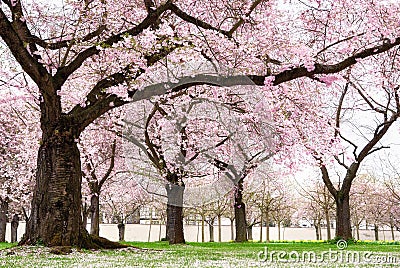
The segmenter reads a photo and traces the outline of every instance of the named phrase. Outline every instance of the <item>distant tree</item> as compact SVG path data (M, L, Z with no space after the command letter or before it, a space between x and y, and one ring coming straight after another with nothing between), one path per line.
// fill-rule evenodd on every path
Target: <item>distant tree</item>
M388 147L381 143L382 139L390 129L394 126L400 115L400 101L398 91L398 65L396 53L386 53L382 58L370 60L364 63L370 66L377 66L373 72L357 68L350 69L345 76L345 83L338 84L339 95L334 103L335 117L334 124L336 128L332 135L332 140L339 140L343 147L333 158L340 170L340 181L333 180L331 169L332 165L328 163L330 158L316 151L312 154L319 163L323 182L335 200L336 208L336 237L347 239L352 238L350 207L350 193L352 185L362 165L369 155L377 151ZM386 61L393 61L393 65L385 65ZM374 77L379 77L377 81L370 81Z
M321 222L325 221L326 226L327 230L327 240L332 239L331 232L331 220L333 212L334 212L335 202L332 196L327 189L323 182L319 180L313 180L309 179L306 187L301 186L299 192L303 198L302 200L306 199L305 204L303 209L307 212L308 217L311 217L313 225L316 230L317 240L322 240L322 233Z
M26 107L22 101L21 105L10 106L3 103L0 104L0 116L1 120L0 129L0 134L2 138L0 140L0 242L5 242L6 226L7 222L11 221L13 214L18 214L23 215L29 207L29 200L32 195L33 186L31 182L34 172L35 150L38 145L35 126L31 121L34 116L34 112L31 107Z
M88 190L88 194L90 202L88 209L87 207L91 220L91 225L90 234L93 235L99 236L100 212L100 195L108 185L109 180L116 179L116 176L120 173L125 171L123 165L121 141L114 133L109 130L104 129L100 121L100 126L96 128L88 129L84 136L83 134L80 143L79 143L82 154L82 175L85 180L86 184L84 188Z

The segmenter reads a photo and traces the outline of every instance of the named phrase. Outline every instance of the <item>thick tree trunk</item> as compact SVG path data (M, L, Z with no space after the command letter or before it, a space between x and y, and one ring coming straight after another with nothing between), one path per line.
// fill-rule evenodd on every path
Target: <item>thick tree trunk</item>
M235 205L234 203L235 218L236 236L235 241L238 242L243 242L247 241L247 227L246 220L245 205L242 199L243 188L243 184L240 180L235 190Z
M247 236L248 240L253 240L252 233L252 231L253 225L251 225L247 227Z
M322 178L326 187L335 199L336 209L336 239L342 239L347 240L352 239L352 235L350 215L350 193L352 182L356 176L360 165L360 161L366 156L364 154L363 157L357 161L352 163L347 169L346 175L343 181L339 190L336 189L330 180L328 172L325 166L321 165Z
M337 198L335 198L336 206L336 238L339 238L347 240L352 238L351 228L350 215L349 195L350 194L342 191L338 193Z
M185 243L184 237L183 226L183 221L182 212L183 208L178 206L166 205L168 206L167 211L167 217L168 235L169 243L172 244L180 244Z
M238 242L243 242L247 241L247 232L245 216L245 205L243 202L240 206L239 204L238 207L235 207L235 226L236 234L235 241Z
M91 213L91 225L90 234L93 235L99 236L99 223L100 225L99 210L100 207L99 202L99 197L98 193L94 193L91 197L90 211Z
M47 246L75 246L85 248L110 248L127 247L97 236L90 236L83 224L81 209L81 180L82 176L81 171L80 154L75 139L77 136L70 133L74 132L72 128L67 126L63 126L58 128L54 129L53 135L43 135L43 140L39 150L37 163L36 183L33 196L30 216L26 226L26 232L19 245L34 245L38 243L42 243Z
M125 224L122 222L121 222L116 226L118 227L119 235L119 241L124 241L125 228Z
M91 247L90 239L86 230L83 226L81 208L81 171L80 154L73 137L67 137L68 133L64 133L56 132L55 136L43 142L39 150L36 180L36 184L33 197L31 213L27 226L27 230L22 242L24 244L35 244L40 242L47 246L70 246Z
M183 227L183 202L184 186L181 181L181 185L176 184L172 183L168 183L166 186L168 200L167 209L167 236L170 244L180 244L185 243ZM177 181L176 179L170 179L173 181Z
M13 243L17 242L17 231L19 224L19 218L18 214L14 214L14 215L11 222L11 243Z
M0 242L5 242L6 230L7 221L8 209L8 201L6 200L0 199Z

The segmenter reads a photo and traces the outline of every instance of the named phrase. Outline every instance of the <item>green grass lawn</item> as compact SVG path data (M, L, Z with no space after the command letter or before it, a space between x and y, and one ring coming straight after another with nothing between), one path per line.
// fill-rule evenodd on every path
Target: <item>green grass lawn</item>
M16 242L15 244L11 243L6 243L0 242L0 250L16 246Z
M60 255L51 254L47 248L41 247L18 247L13 244L0 243L0 267L140 267L258 267L400 267L400 246L396 243L370 243L362 242L348 245L347 249L339 250L335 243L319 242L312 242L260 243L256 242L240 243L188 243L184 245L170 245L166 242L154 242L150 243L140 242L126 242L134 248L115 250L103 250L95 251L74 249L72 254ZM266 254L270 258L265 258Z

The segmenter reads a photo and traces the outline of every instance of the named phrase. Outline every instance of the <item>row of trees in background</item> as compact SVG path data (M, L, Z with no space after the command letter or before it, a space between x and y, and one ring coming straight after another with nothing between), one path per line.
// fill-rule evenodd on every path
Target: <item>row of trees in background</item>
M305 187L300 187L294 182L281 184L279 179L273 178L265 178L260 186L251 188L255 185L245 185L244 196L243 200L246 204L247 210L246 218L247 240L271 241L269 230L271 226L278 227L278 239L282 239L282 227L313 227L316 234L314 238L318 240L334 238L332 231L335 227L335 201L321 181L314 180ZM360 239L360 230L374 230L374 239L378 240L384 238L378 234L383 230L390 230L390 237L385 238L395 240L395 233L400 230L399 213L395 208L399 205L395 195L391 194L391 187L387 181L379 180L370 175L360 175L355 182L351 194L351 211L352 233L355 239ZM221 241L221 219L230 220L231 224L231 240L235 240L235 233L233 199L232 192L215 201L192 208L183 208L183 221L187 224L200 224L200 241ZM126 219L134 213L140 211L141 208L146 208L147 213L140 216L148 223L152 221L161 224L166 224L165 204L155 199L151 194L146 197L142 196L143 203L137 202L132 209L128 206L121 210L114 206L110 206L111 199L102 201L102 213L106 223L117 223L121 219ZM253 237L252 232L253 228L260 228L259 237ZM210 237L204 236L207 227Z

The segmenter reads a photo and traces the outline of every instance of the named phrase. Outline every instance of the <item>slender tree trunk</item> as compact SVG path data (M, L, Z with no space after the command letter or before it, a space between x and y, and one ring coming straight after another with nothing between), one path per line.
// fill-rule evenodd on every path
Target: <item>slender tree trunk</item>
M320 240L324 239L322 237L322 228L321 221L318 221L319 231L319 239L320 237L319 241Z
M97 193L93 193L91 197L91 203L90 207L91 215L91 227L90 234L93 235L99 236L99 223L100 225L99 210L100 206L99 205L99 194Z
M17 242L17 231L19 224L19 218L18 214L14 214L14 215L11 222L11 243L13 243Z
M197 230L197 234L196 241L199 242L199 238L200 226L199 221L198 221L196 216Z
M214 219L210 219L210 222L208 223L209 227L209 234L210 238L209 242L214 242Z
M180 244L185 243L183 227L183 202L184 184L180 185L173 183L168 183L166 186L168 200L167 209L167 236L170 244ZM169 178L169 181L178 181L174 178ZM171 176L176 177L176 174L172 174Z
M386 235L385 230L382 231L383 235L383 239L385 242L386 238Z
M29 217L25 208L26 207L22 207L23 215L25 222L26 223L29 221ZM28 232L27 231L27 223L26 225L25 223L25 228L24 233Z
M239 181L237 186L235 190L235 203L234 208L235 214L236 236L235 241L238 242L243 242L247 241L247 227L246 220L245 205L242 198L243 190L243 182Z
M230 220L231 222L230 227L231 225L231 239L233 242L234 238L234 233L235 235L234 226L234 219L231 218Z
M247 226L247 236L248 240L253 240L252 233L253 225L249 225L251 226Z
M168 224L166 223L168 223L166 220L165 224L165 228L166 226L165 231L165 241L169 241L168 232ZM168 221L168 215L169 211L168 210L169 210L169 206L167 206L167 219Z
M394 227L392 223L390 226L391 231L391 235L393 242L395 239Z
M374 224L374 231L375 241L379 241L379 226L376 224Z
M282 240L281 239L281 223L282 222L278 221L278 241Z
M151 234L152 225L153 221L152 219L152 215L153 213L151 208L150 211L150 218L149 227L148 238L148 242L150 242Z
M29 218L29 217L25 208L26 207L22 207L23 215L25 222L28 222Z
M216 216L219 218L217 218L218 222L218 242L221 242L222 240L222 228L221 219L221 215Z
M329 210L325 210L325 217L327 228L327 240L331 240L331 225L330 221Z
M87 225L87 220L89 212L89 208L88 210L87 205L86 201L85 201L82 207L82 219L83 225L86 229Z
M8 209L9 205L7 200L0 199L0 242L5 242L6 230L7 221Z
M350 215L349 194L348 192L340 191L335 199L336 205L336 237L339 238L347 240L352 238L351 228Z
M205 215L203 214L200 216L202 217L201 220L201 242L203 242L204 244L205 240Z
M316 219L315 221L314 219L314 225L316 236L316 240L320 240L320 235L319 237L320 233L319 230L319 226Z
M161 241L161 237L162 227L161 221L159 221L159 234L158 241Z
M263 219L262 214L261 212L260 225L260 237L259 241L262 242L263 238L262 235L263 237Z
M360 233L359 230L360 232L359 224L356 224L356 232L357 240L360 240Z
M270 242L270 223L269 214L267 211L266 216L266 242Z

